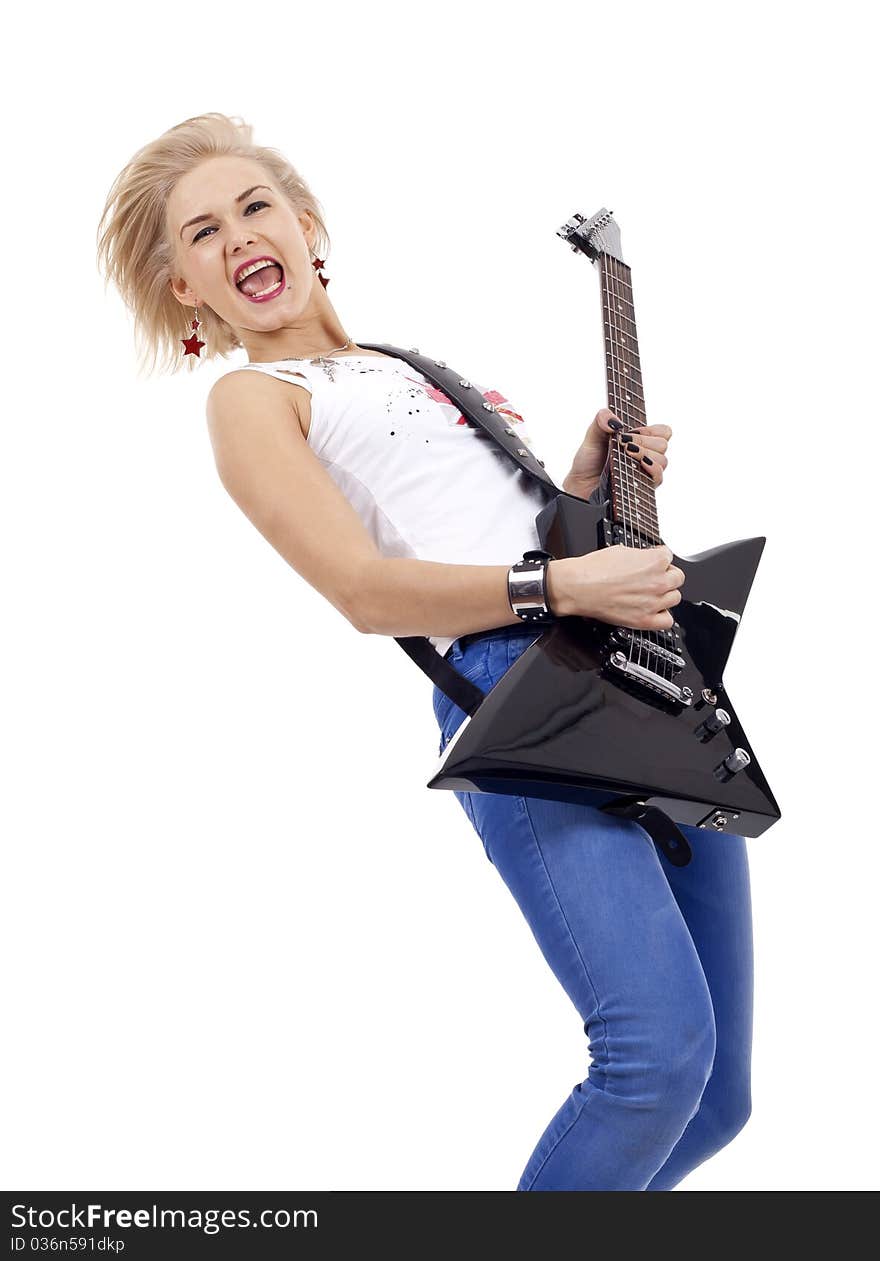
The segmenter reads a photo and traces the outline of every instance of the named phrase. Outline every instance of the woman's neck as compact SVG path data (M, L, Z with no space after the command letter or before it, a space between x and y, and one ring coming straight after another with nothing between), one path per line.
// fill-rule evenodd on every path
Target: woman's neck
M295 325L283 327L268 333L256 333L252 330L239 330L239 337L248 354L249 362L270 362L290 358L314 358L341 348L352 349L349 337L334 309L322 288L313 307Z

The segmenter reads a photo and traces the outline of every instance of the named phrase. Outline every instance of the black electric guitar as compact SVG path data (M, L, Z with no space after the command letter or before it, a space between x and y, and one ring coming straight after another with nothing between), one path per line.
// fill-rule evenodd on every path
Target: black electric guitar
M758 537L722 545L688 558L674 555L673 561L686 575L671 629L647 632L580 617L559 618L521 655L450 740L427 787L464 791L516 794L579 802L632 818L652 817L750 837L762 834L781 814L725 689L722 677L766 540ZM561 493L536 518L541 546L557 558L585 554L613 544L644 548L661 544L653 479L611 440L598 503ZM577 213L557 234L597 265L600 273L609 408L632 429L647 424L629 267L622 261L619 228L604 208L588 220Z

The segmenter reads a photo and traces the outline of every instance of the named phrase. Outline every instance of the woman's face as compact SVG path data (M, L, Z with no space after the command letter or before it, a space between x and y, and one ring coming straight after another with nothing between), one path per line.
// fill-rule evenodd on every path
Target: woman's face
M205 160L179 180L167 204L167 224L176 250L177 266L171 287L179 301L188 306L206 305L238 332L244 345L253 340L246 332L257 334L298 325L310 305L317 279L308 248L316 238L316 224L307 210L297 216L286 197L277 191L268 172L261 165L247 158L224 156ZM279 275L278 269L263 271L246 287L271 291L258 298L250 297L236 285L237 272L246 264L266 254L281 267L280 284L272 288Z

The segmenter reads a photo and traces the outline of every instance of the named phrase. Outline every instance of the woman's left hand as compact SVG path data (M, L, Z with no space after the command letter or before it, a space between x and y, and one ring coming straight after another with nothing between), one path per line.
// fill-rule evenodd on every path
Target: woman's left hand
M621 451L650 474L656 486L661 483L668 461L666 453L672 430L670 426L662 424L642 426L635 430L629 430L611 410L604 408L597 413L574 457L571 469L565 480L565 484L590 493L597 483L606 463L609 437L619 441L618 434L628 435L620 444ZM636 450L628 450L630 444Z

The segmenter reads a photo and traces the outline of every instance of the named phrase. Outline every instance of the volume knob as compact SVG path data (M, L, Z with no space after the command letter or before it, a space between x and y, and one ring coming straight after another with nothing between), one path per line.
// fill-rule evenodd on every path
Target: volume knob
M729 725L731 721L730 715L723 708L718 708L714 713L709 715L695 730L695 735L705 742L710 739L721 730Z
M751 758L747 751L741 748L736 748L729 754L724 759L714 771L715 776L723 781L728 780L741 771L750 764Z

